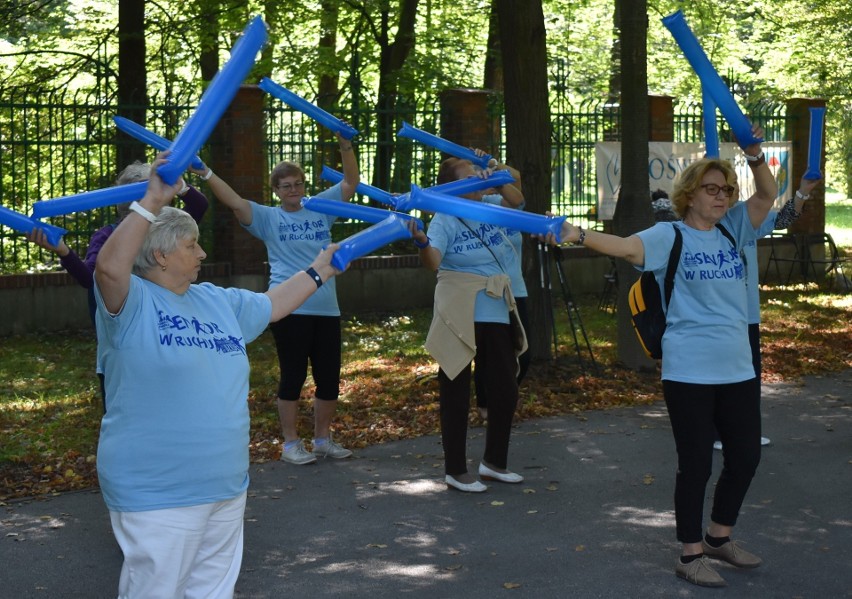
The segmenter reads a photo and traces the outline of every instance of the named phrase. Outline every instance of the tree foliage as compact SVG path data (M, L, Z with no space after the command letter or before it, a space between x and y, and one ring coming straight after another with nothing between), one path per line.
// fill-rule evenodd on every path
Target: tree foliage
M321 80L338 92L338 103L356 100L360 106L377 106L386 89L416 106L430 106L439 90L449 87L477 87L483 84L492 0L472 0L462 5L443 0L307 0L282 4L264 0L163 0L145 3L147 89L150 101L193 103L226 56L251 14L262 14L270 27L270 43L251 77L267 75L311 99L319 98ZM852 64L848 50L852 45L852 5L845 0L754 0L747 4L734 0L648 0L648 91L698 101L698 83L660 18L681 8L716 68L732 87L742 105L769 98L820 97L828 100L828 129L841 135L828 135L829 183L842 184L852 176L852 140L848 134L852 120L852 94L847 83ZM47 89L96 90L99 100L114 101L118 89L118 16L115 2L104 0L0 0L0 91ZM568 74L567 93L573 103L605 99L610 92L617 39L613 26L614 0L541 0L549 62L562 61ZM404 60L389 61L383 72L382 59L406 47ZM332 16L335 35L332 44L322 43Z

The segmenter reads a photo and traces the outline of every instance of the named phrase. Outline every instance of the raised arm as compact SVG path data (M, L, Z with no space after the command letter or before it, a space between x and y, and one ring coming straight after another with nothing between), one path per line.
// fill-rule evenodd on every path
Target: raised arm
M168 153L160 153L152 165L151 174L144 197L138 203L142 210L142 214L132 210L122 221L104 244L102 249L98 254L95 272L95 278L108 311L114 314L119 312L125 301L129 291L130 277L133 264L147 234L151 222L143 215L146 211L155 217L163 207L169 204L183 185L183 180L179 179L170 187L156 173L157 167L166 162L165 157Z
M347 140L338 132L336 133L340 146L342 169L344 177L341 183L342 201L348 201L354 196L356 187L360 182L360 176L359 167L351 140Z
M196 223L200 223L209 206L206 196L193 186L187 184L187 190L181 195L179 195L183 202L184 210L192 216Z
M817 185L823 179L806 179L802 177L798 189L790 200L789 199L778 213L775 220L774 229L786 229L801 216L805 202L810 199L811 194Z
M294 275L266 292L272 303L271 322L279 320L290 314L294 310L300 306L326 281L340 272L329 263L335 251L339 248L339 244L330 244L327 248L323 249L312 263L309 268ZM315 278L320 277L318 282Z
M777 185L774 177L766 161L760 142L745 147L744 152L755 181L755 193L746 201L750 222L755 229L759 228L766 218L777 196ZM764 133L761 127L753 126L754 135L760 139Z
M251 224L252 220L252 210L250 202L243 198L232 189L231 186L215 174L206 164L204 169L195 169L190 166L189 171L200 176L202 180L206 180L216 198L232 210L239 223L247 226Z

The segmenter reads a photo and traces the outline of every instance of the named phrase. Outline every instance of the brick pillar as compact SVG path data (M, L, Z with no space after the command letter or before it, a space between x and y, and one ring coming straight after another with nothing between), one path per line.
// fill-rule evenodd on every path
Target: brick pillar
M674 141L674 127L673 122L674 118L673 103L673 98L669 96L649 95L648 99L649 105L649 141Z
M492 155L499 156L500 124L499 115L492 115L489 106L497 94L491 90L469 89L448 89L440 92L440 137L463 146L479 148ZM450 157L442 153L442 159Z
M213 131L209 141L211 156L209 162L210 167L242 197L263 204L268 203L268 172L264 141L264 94L256 85L243 85ZM266 273L266 251L263 243L246 232L238 222L229 208L211 198L214 223L214 262L231 262L231 271L234 275Z
M810 107L825 107L825 101L821 99L812 99L794 98L787 101L788 129L792 147L791 152L792 169L789 180L793 190L798 189L799 181L807 169L808 162L810 127ZM825 229L825 187L823 183L816 187L810 200L806 202L801 216L787 230L792 233L822 233ZM825 142L820 161L820 171L825 174ZM825 141L825 127L822 134Z

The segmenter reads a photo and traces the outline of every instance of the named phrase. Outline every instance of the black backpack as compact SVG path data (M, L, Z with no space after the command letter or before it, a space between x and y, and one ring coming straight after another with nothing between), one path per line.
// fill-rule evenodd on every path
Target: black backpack
M628 293L628 301L631 313L633 327L646 354L653 359L662 359L662 340L666 327L666 316L664 308L668 306L674 286L674 277L680 258L683 242L682 233L677 225L673 225L675 237L670 254L663 285L665 300L664 304L653 272L645 271L631 287ZM732 235L720 224L715 225L736 248L736 243Z

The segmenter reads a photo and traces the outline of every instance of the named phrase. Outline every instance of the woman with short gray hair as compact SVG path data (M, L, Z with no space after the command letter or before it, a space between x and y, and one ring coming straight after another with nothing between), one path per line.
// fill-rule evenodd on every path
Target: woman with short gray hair
M329 262L338 245L322 250L309 267L264 293L195 282L206 254L198 243L198 227L190 215L167 205L183 181L169 187L156 174L156 167L165 162L165 153L155 161L144 199L131 203L130 213L108 240L98 258L95 279L99 357L105 373L107 411L102 421L98 453L98 472L101 490L109 511L114 534L125 556L117 593L122 597L232 597L242 558L244 512L248 482L249 413L248 409L249 371L246 344L259 336L270 322L287 316L338 271Z

